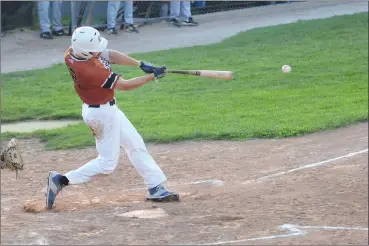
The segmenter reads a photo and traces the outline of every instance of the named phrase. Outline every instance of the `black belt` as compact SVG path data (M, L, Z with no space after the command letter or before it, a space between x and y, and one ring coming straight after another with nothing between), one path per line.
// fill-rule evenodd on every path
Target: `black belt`
M113 100L109 101L110 106L112 106L116 104L116 103L115 99L111 99ZM100 108L100 105L90 105L87 107L92 108Z

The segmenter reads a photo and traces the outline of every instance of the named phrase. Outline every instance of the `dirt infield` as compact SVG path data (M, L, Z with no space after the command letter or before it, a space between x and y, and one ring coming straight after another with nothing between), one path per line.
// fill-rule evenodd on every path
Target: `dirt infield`
M42 145L36 140L22 140L20 144L23 150L27 169L20 173L21 179L15 180L15 172L1 171L1 244L192 244L329 244L368 244L368 127L367 122L341 129L293 138L277 140L256 140L241 142L184 142L173 144L147 145L150 151L168 176L168 185L180 193L182 200L178 203L156 204L144 201L146 193L141 179L127 159L123 149L118 167L112 175L101 178L85 185L66 187L59 196L54 210L46 212L43 208L47 171L52 170L64 172L77 167L95 157L96 153L94 147L82 150L54 151L45 152ZM126 217L126 212L149 209L153 211L150 218L136 218L142 211L132 217ZM24 212L24 205L28 210L33 212ZM145 216L150 217L150 211Z

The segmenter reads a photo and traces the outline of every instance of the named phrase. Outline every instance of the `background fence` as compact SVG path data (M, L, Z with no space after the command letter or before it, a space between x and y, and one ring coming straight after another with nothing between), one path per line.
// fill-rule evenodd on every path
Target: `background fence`
M62 12L62 20L64 27L69 29L69 32L73 31L76 27L87 24L103 30L106 26L107 12L107 1L63 1ZM1 1L2 25L2 32L23 27L29 27L38 28L37 3L28 1ZM286 3L291 1L191 1L191 10L193 16L223 11L247 8L265 5ZM135 24L142 25L169 19L169 1L134 1L133 15ZM117 21L117 26L123 23L124 4L121 1L121 6L118 12ZM51 15L51 7L50 9L50 17ZM90 12L90 19L88 17Z

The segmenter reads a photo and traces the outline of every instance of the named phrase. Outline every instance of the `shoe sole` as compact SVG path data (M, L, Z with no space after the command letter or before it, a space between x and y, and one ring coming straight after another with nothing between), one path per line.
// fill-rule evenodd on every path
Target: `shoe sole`
M50 185L50 179L51 181L50 177L52 172L50 171L48 175L47 181L48 180L47 192L45 194L45 198L46 208L49 209L52 209L50 208L49 208L48 197L49 197L50 187L49 189Z
M182 25L181 24L177 24L170 22L169 21L170 25L177 27L181 27Z
M147 201L160 202L173 202L181 200L179 199L179 195L177 194L171 194L171 195L161 198L146 198Z
M65 36L65 34L61 34L55 33L53 31L52 36L59 36L57 37Z
M130 33L139 33L139 31L137 30L126 30L128 29L124 30L125 32Z
M190 23L192 24L187 23L183 23L182 26L198 26L198 24L194 24Z
M51 175L53 172L54 171L50 171L48 175L47 181L48 181L47 193L46 191L45 196L46 209L53 209L51 208L53 207L49 208L49 206L48 199L50 190L52 190L48 187L50 187L52 181L51 176Z

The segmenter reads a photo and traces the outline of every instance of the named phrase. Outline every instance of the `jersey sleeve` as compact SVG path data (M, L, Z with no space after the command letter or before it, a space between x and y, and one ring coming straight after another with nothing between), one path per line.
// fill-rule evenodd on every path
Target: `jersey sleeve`
M120 76L120 75L113 72L109 72L111 73L107 74L107 77L101 86L102 88L109 89L114 89L116 85L116 83L118 80Z
M99 62L98 61L92 69L90 75L90 80L93 84L93 85L97 87L98 86L107 89L114 89L118 80L119 80L120 76L119 74L113 72L109 69L105 67L102 63Z
M109 61L110 61L110 49L106 49L102 51L101 56L102 57Z

